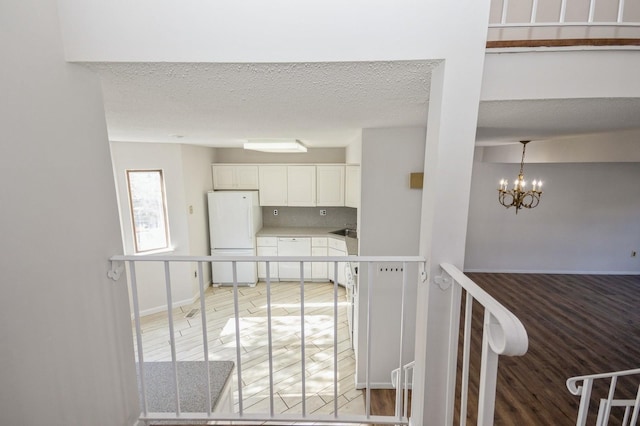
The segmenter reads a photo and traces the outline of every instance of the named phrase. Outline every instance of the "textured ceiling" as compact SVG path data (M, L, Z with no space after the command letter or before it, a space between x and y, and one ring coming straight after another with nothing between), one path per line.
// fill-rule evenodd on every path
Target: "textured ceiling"
M583 99L518 100L514 101L498 101L482 102L480 106L477 135L476 139L478 144L486 144L522 140L545 140L597 133L613 133L624 130L640 129L640 98L611 98Z
M107 122L110 139L116 141L182 142L215 146L237 146L241 140L255 138L297 138L311 147L345 146L357 136L362 128L375 127L422 126L426 123L431 70L438 62L420 61L394 62L259 64L137 63L85 64L100 75L102 81Z
M389 62L244 64L174 63L96 63L84 64L100 75L103 87L107 124L110 139L115 141L176 142L222 147L238 146L246 139L269 138L293 138L302 140L308 147L331 147L346 146L358 136L361 128L416 126L424 126L427 117L431 72L437 61L393 61ZM640 98L617 99L566 99L481 102L479 113L477 143L485 145L523 140L547 140L586 134L614 132L619 130L640 129Z

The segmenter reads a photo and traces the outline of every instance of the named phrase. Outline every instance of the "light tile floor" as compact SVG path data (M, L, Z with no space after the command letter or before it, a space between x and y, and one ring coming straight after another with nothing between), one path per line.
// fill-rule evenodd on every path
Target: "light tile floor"
M334 312L333 303L334 287L332 283L307 283L304 287L304 315L305 319L304 374L306 389L305 401L307 413L330 414L334 412L333 360L334 348ZM272 283L271 299L272 311L272 327L274 406L275 413L302 413L302 395L301 296L299 283ZM267 289L266 283L259 282L255 287L238 287L238 295L243 410L247 413L270 412L269 379ZM236 324L234 318L234 306L233 287L209 287L205 294L205 310L210 360L236 360ZM345 289L338 286L338 357L338 409L339 413L364 414L364 399L361 391L354 387L355 358L350 341L346 315ZM173 310L177 361L203 360L202 317L200 311L200 300L191 305ZM163 312L141 318L142 338L145 361L171 361L167 313ZM235 411L239 411L239 388L236 370L233 375ZM185 316L194 308L198 313L189 318Z

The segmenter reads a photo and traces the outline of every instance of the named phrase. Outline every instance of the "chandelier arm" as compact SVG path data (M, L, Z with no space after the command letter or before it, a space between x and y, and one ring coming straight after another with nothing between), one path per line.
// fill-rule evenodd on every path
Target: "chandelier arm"
M530 196L532 196L532 200L529 204L528 208L534 208L539 204L540 198L539 194L535 193L534 193Z

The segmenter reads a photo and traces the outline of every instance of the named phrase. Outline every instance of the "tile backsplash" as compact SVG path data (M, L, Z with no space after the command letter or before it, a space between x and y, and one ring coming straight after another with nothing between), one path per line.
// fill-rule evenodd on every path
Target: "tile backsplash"
M268 227L335 227L339 229L347 227L355 227L357 220L357 209L346 207L262 207L263 222L263 226ZM320 216L320 210L326 210L326 216ZM278 216L273 215L274 208L278 210Z

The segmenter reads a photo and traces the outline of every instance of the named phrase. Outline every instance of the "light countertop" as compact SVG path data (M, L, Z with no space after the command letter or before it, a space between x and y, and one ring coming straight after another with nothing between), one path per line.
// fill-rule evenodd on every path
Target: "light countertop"
M264 227L255 235L258 237L329 237L345 241L347 246L347 251L348 255L358 255L358 240L355 238L348 237L332 234L329 232L341 229L337 227Z

